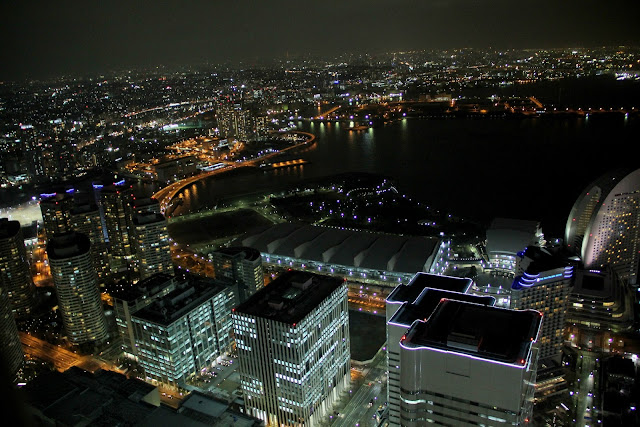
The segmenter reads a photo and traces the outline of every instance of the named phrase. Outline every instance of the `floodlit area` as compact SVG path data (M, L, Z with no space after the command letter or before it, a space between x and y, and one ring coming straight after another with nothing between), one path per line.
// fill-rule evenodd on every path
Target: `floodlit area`
M42 214L39 205L37 201L32 200L27 202L8 207L4 207L0 208L0 217L18 221L19 221L22 227L30 224L35 221L42 222Z

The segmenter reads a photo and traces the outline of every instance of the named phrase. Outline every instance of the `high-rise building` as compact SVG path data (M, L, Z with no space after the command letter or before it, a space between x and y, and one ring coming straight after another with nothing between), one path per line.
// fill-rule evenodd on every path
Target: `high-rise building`
M140 278L144 279L156 273L173 273L173 265L171 256L169 236L167 226L167 222L163 215L157 213L150 212L140 215L136 215L133 220L135 238L134 244Z
M148 379L174 387L183 385L189 376L193 375L210 366L225 352L229 350L229 332L232 328L231 311L236 302L233 289L202 278L193 278L178 284L174 290L150 305L131 314L138 360Z
M511 290L510 308L518 310L534 309L543 314L541 332L538 340L540 361L550 358L560 361L563 342L563 334L570 292L573 282L573 275L574 267L568 264L567 260L552 254L543 248L535 247L529 247L520 255L518 263L523 271L514 280Z
M134 253L133 202L133 195L130 187L123 180L113 185L106 187L100 189L101 204L104 210L105 221L109 243L110 265L113 274L126 271Z
M110 272L109 267L107 246L104 240L104 234L99 210L96 204L86 204L78 205L72 208L70 222L72 229L88 236L91 243L91 255L94 267L96 268L100 285L104 285L108 278Z
M390 425L400 426L400 376L402 368L400 357L400 341L415 320L428 318L442 299L454 299L482 304L491 305L495 304L495 298L488 296L475 296L466 294L473 282L469 279L443 276L418 272L407 285L398 285L388 296L386 302L387 328L387 360L388 380L387 397Z
M223 248L209 254L209 259L212 259L216 280L221 282L238 286L238 292L239 302L243 302L252 295L264 286L264 277L261 254L257 249L246 247L230 247L228 248Z
M239 140L246 141L253 136L255 127L255 120L249 111L242 109L238 103L234 105L226 105L217 109L216 114L220 136L224 138L234 137Z
M24 356L14 316L11 307L4 278L0 278L0 338L1 342L0 349L0 369L4 370L5 377L13 381L24 360Z
M568 219L565 231L565 245L581 258L586 268L600 269L609 263L621 279L632 285L636 285L640 258L640 169L633 171L614 171L599 178L584 189L573 206Z
M240 377L247 413L263 420L269 425L304 426L316 425L328 414L341 391L348 386L350 378L349 317L346 285L340 279L303 272L290 271L285 273L237 307L233 314Z
M22 232L18 221L11 221L5 218L0 218L0 279L5 292L10 304L10 309L15 317L22 317L30 315L32 311L34 303L34 287L30 273L30 269L23 238Z
M46 179L42 162L42 147L38 140L38 136L35 128L31 125L20 125L20 138L24 143L24 152L23 152L27 170L31 178L32 182L38 182L45 181Z
M428 319L415 321L400 342L402 371L400 377L400 425L405 426L421 426L431 423L446 425L527 425L531 420L537 365L537 341L541 320L541 314L532 310L512 310L454 300L443 300Z
M108 336L98 283L98 278L91 256L91 244L89 239L84 233L70 232L56 235L50 239L47 245L47 253L64 327L68 340L74 344L82 344L92 342L100 343L106 340Z
M40 206L43 219L43 225L48 239L57 234L68 232L72 230L70 222L71 215L71 211L74 206L74 202L73 191L62 193L45 193L41 194Z
M176 289L177 284L177 280L175 276L165 273L158 273L138 282L136 285L131 284L119 286L112 292L114 312L117 326L119 334L122 339L122 349L125 356L137 360L138 350L135 344L135 339L133 325L131 318L132 314L151 304Z

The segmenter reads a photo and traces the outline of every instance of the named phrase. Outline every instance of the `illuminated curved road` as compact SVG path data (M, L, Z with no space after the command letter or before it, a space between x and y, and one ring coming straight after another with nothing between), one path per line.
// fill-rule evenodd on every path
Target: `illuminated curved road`
M297 131L288 132L288 133L302 135L308 137L304 142L293 145L279 151L262 156L258 158L235 163L231 163L224 167L213 171L202 173L198 175L180 180L165 187L154 194L153 197L159 201L161 212L164 213L171 202L183 188L200 180L235 169L246 167L255 166L266 159L282 154L287 151L298 148L305 145L311 144L316 139L315 135L307 132Z

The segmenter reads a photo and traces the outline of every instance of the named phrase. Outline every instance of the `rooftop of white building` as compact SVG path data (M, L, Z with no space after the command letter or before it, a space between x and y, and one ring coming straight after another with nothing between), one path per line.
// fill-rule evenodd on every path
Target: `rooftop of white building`
M543 315L533 310L512 310L454 300L443 300L437 307L427 321L415 321L401 343L404 348L417 349L423 348L466 355L476 358L521 366L525 365L528 358L532 342L537 339Z
M279 276L275 280L252 296L246 301L235 308L235 312L294 325L303 319L335 290L344 285L344 281L340 279L306 272L294 271L288 271Z

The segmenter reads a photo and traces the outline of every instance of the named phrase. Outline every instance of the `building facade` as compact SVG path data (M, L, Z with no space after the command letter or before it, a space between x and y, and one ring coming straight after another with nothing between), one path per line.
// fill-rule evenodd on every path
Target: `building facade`
M640 169L633 171L614 171L599 178L588 186L581 194L572 208L565 229L565 243L569 249L580 256L585 266L590 269L600 269L609 264L622 280L632 285L637 285L638 269L640 265Z
M511 288L511 294L510 309L523 310L531 309L539 311L543 316L540 336L538 340L540 361L550 358L560 361L562 348L564 340L563 333L565 326L565 320L569 302L569 294L573 285L574 267L559 259L543 249L536 247L528 247L522 255L522 260L526 264L521 275L516 276Z
M12 381L16 378L16 375L21 367L24 360L24 355L14 316L4 281L0 279L0 337L2 344L0 347L0 369L4 370L5 377Z
M235 304L235 295L230 288L203 279L201 280L180 282L174 290L150 305L137 311L131 315L138 361L145 372L147 379L173 387L183 386L188 378L211 366L228 349L223 346L228 345L228 337L222 336L231 329L230 311ZM217 323L226 320L227 324Z
M104 211L104 215L109 244L109 251L110 257L109 261L112 273L118 273L128 270L128 263L131 262L134 253L133 200L133 196L131 192L131 188L123 180L113 185L101 188L99 193L101 198L101 205Z
M75 206L71 211L70 223L73 230L88 236L91 243L91 255L93 263L98 275L99 284L103 287L109 277L110 270L109 267L107 245L104 239L104 232L99 210L97 206L93 204L84 204Z
M134 241L135 251L140 278L144 279L156 273L173 273L173 264L171 256L170 243L166 220L162 214L151 212L134 216L133 222L135 238Z
M256 292L263 288L264 284L264 276L261 253L255 249L247 247L231 247L227 248L223 248L209 254L209 259L212 260L216 279L222 282L238 286L238 292L239 302L243 302Z
M122 349L125 356L132 359L137 360L138 350L135 344L135 339L132 319L132 315L139 310L150 305L174 290L177 285L177 280L174 276L164 273L159 273L140 281L134 285L130 284L118 288L112 292L114 312L119 335L122 339Z
M262 420L268 425L305 426L316 425L328 416L334 403L349 384L350 379L349 318L346 286L342 280L303 272L290 271L279 277L235 309L233 319L238 355L239 370L247 413Z
M15 317L23 317L28 316L32 313L34 302L34 286L32 280L22 232L18 221L10 221L5 218L0 218L0 280L10 304L10 309Z
M91 256L91 244L89 239L86 235L75 232L70 232L56 235L50 239L47 245L47 252L62 319L67 338L72 344L83 344L91 342L100 343L107 340L108 335L98 283L98 278Z
M69 232L72 230L70 221L71 217L71 211L74 205L73 191L66 193L44 193L40 195L40 206L43 219L43 224L48 239L57 234Z

